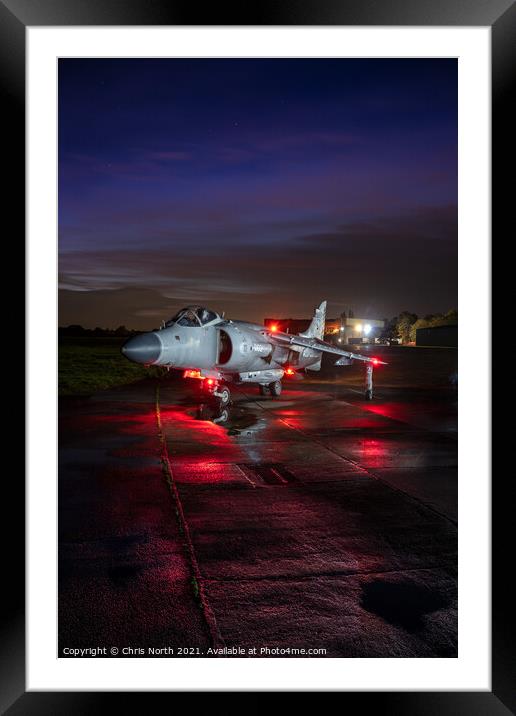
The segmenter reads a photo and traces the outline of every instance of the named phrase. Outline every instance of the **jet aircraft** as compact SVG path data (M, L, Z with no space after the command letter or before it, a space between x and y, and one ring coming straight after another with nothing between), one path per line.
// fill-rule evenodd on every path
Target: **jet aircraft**
M224 406L231 401L230 384L257 384L262 395L280 396L282 388L282 377L293 376L302 371L320 371L323 352L337 356L335 365L342 366L358 361L365 363L365 398L371 400L373 396L373 366L385 363L379 359L347 351L323 340L325 324L326 300L315 311L308 329L298 335L281 332L272 327L239 320L230 320L207 308L199 306L190 306L182 309L158 330L143 333L129 339L122 348L123 355L130 360L147 366L155 365L183 371L186 378L197 378L203 381L203 387Z

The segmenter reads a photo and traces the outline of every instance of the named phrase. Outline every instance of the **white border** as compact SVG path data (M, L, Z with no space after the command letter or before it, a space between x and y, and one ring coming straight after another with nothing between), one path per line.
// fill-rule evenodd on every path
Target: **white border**
M27 690L208 690L229 689L490 690L490 575L489 360L488 341L476 342L474 356L467 349L468 337L478 335L478 326L489 325L490 218L490 28L431 28L267 27L253 28L191 27L103 28L27 28L28 228L28 494ZM455 659L240 659L181 660L155 659L58 659L56 635L56 435L54 410L56 389L56 165L56 58L60 56L136 56L248 56L459 57L459 379L459 657Z

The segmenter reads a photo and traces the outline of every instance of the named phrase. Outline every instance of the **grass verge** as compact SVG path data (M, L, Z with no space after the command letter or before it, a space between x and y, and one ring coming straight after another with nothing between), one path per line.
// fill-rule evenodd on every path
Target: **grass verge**
M60 396L85 395L90 395L98 391L134 382L161 373L160 369L147 369L124 358L119 350L126 339L98 337L66 338L60 339L58 349L58 392Z

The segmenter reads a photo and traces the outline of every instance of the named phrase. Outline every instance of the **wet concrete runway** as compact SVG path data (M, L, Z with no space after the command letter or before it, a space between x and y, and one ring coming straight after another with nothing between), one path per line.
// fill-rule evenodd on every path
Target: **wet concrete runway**
M456 390L446 384L447 369L433 382L425 378L405 389L396 383L396 370L378 381L374 402L365 402L355 373L341 380L323 372L317 381L286 383L281 398L260 398L255 388L237 388L227 420L215 424L199 407L194 386L178 380L148 381L78 401L64 401L60 409L60 556L59 649L69 646L194 647L204 656L210 647L262 648L323 649L322 657L457 656L456 606L457 482ZM428 372L429 355L418 358ZM415 361L417 350L406 355Z

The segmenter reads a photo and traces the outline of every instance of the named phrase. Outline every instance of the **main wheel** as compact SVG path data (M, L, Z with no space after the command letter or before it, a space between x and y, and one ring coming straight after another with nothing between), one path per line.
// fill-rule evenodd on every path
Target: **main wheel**
M372 390L368 389L366 389L365 394L365 399L368 400L372 400L373 396L373 394Z
M282 390L282 386L281 381L277 380L279 381L275 381L269 385L269 389L272 396L278 396L280 395Z
M259 391L260 395L264 396L269 394L269 387L265 385L260 384L259 387Z
M218 393L217 397L218 397L221 405L224 406L228 405L230 401L231 397L230 390L226 386L222 386L217 392Z

